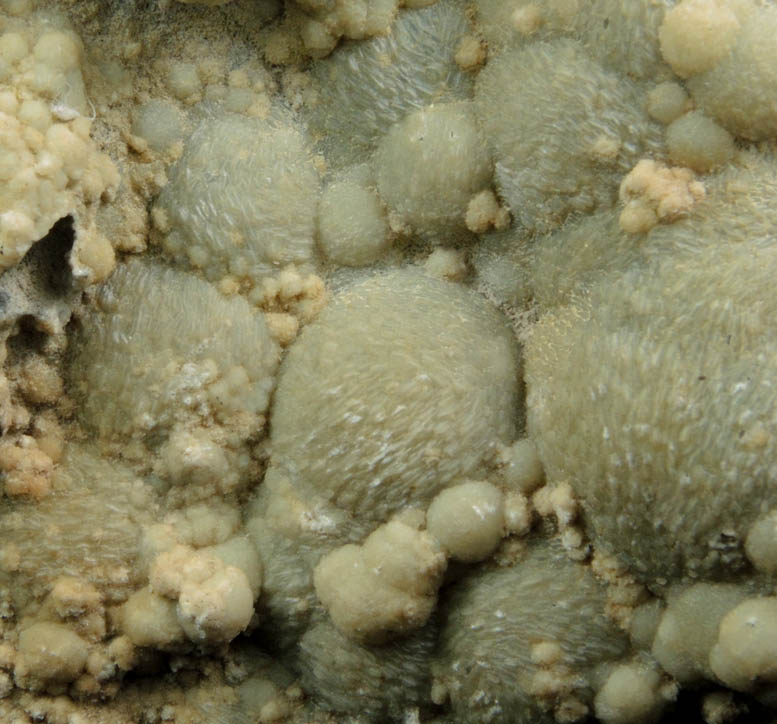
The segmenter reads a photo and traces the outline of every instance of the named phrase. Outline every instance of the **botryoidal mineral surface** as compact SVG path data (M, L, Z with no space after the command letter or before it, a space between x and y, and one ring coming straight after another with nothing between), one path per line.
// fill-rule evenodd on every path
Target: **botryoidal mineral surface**
M0 1L0 720L10 724L321 723L535 724L772 721L777 715L777 297L777 5L767 0L4 0Z

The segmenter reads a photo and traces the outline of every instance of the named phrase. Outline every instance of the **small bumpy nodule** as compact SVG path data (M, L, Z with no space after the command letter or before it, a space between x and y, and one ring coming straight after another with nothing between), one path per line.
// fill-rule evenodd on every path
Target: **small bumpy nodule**
M362 159L364 154L373 148L388 129L411 111L425 107L431 103L466 98L471 95L472 81L455 63L454 56L458 42L469 29L462 2L447 0L427 8L403 11L393 26L390 34L356 44L346 44L339 48L328 58L316 64L312 71L319 97L309 119L312 132L322 139L330 163L339 167Z
M604 615L605 590L586 567L569 560L557 544L535 543L525 559L509 568L483 569L457 584L447 605L447 618L441 632L441 650L434 667L436 683L448 692L457 723L524 724L553 721L553 716L542 712L570 703L570 697L584 705L592 697L586 675L595 664L621 657L626 649L625 638Z
M159 195L158 206L165 212L169 231L161 244L169 256L186 266L200 269L208 279L216 280L229 276L256 281L289 263L303 264L311 261L314 251L315 213L319 191L319 178L303 135L296 125L283 119L263 121L234 114L213 117L205 116L185 144L183 156L170 171L170 182Z
M617 198L618 186L623 176L644 153L661 153L660 129L642 110L641 92L635 83L604 68L588 56L579 43L564 38L550 42L538 42L521 49L506 52L490 61L477 80L475 103L482 126L492 146L499 189L517 221L529 230L548 231L559 225L570 213L591 211L612 206Z
M774 171L767 166L725 175L715 193L704 202L707 218L702 224L679 222L647 236L647 253L656 255L655 262L593 289L588 303L543 318L534 330L527 349L528 422L550 480L569 480L584 503L588 526L596 542L628 563L634 573L654 584L690 575L717 578L730 576L745 564L743 545L748 529L764 510L777 505L777 419L772 402L777 381L777 348L771 333L777 305L772 289L777 266L777 247L768 232L773 216Z
M777 103L775 91L777 87L777 51L774 40L777 29L777 8L770 4L758 5L754 3L748 12L739 14L741 26L736 34L733 49L712 68L689 79L688 86L697 107L718 121L733 134L751 140L762 140L774 137L777 132Z
M463 228L467 206L472 196L489 186L493 171L489 152L476 123L471 103L459 102L447 104L437 104L412 113L390 129L379 145L375 158L377 186L382 198L397 217L420 235L433 235Z
M133 261L118 269L101 289L96 305L84 317L74 341L74 352L69 367L70 386L79 399L81 421L104 442L124 445L131 441L153 448L169 442L162 455L172 477L211 477L227 478L223 449L234 448L262 431L279 357L278 345L270 336L263 318L252 310L243 298L226 298L198 277L153 263Z
M371 182L369 170L365 165L347 173L328 184L322 194L318 209L318 243L328 260L338 266L355 267L367 266L378 260L386 251L389 245L389 223L385 209Z
M498 441L513 441L520 411L519 355L514 337L499 314L479 296L455 284L432 279L416 271L406 270L373 277L342 292L291 348L280 373L271 423L272 467L287 472L296 489L328 501L367 520L381 522L404 506L428 503L438 491L463 477L475 475Z

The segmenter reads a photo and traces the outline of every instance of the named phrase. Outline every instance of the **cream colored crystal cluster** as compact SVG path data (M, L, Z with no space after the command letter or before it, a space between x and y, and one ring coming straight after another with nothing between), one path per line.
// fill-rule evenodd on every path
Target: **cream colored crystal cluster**
M17 264L35 242L44 236L59 218L73 214L81 233L73 261L74 271L92 281L104 279L113 268L113 249L95 227L96 206L112 199L119 182L118 171L108 155L102 153L90 137L92 118L81 69L83 51L80 39L63 19L20 19L14 22L9 18L4 22L0 39L0 75L3 89L0 93L0 131L3 146L0 168L3 190L0 199L0 269L8 269Z
M1 0L0 16L0 721L16 724L320 722L466 724L649 724L678 716L719 724L773 716L777 686L777 349L773 333L777 316L777 8L765 0L155 0Z

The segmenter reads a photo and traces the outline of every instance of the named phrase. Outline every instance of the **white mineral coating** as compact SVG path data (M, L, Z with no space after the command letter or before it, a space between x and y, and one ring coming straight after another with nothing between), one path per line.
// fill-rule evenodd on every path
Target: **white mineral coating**
M711 211L708 235L698 238L689 226L667 227L656 247L675 245L675 256L596 287L584 303L545 317L533 330L527 349L528 429L536 443L549 480L569 481L583 504L586 524L595 544L622 559L639 578L659 584L693 575L725 577L744 566L744 537L762 511L777 504L775 414L771 401L776 383L774 361L777 357L769 322L777 311L770 289L777 266L777 248L758 232L769 225L769 212L760 190L747 200L747 186L729 187L743 204Z
M194 63L184 62L174 62L169 65L165 79L167 87L174 97L184 102L191 102L200 99L202 86L197 67Z
M534 492L542 483L544 479L544 471L534 443L528 438L524 438L517 441L510 446L499 451L498 460L501 466L500 470L502 478L507 489L512 492L528 495Z
M709 664L716 677L726 685L736 690L747 691L772 687L777 681L777 597L760 597L744 601L726 615L720 623L718 639L710 654Z
M274 400L271 441L271 465L286 472L302 497L322 498L362 518L379 523L404 506L428 503L440 490L461 478L474 476L496 444L512 442L520 415L519 353L513 336L499 315L482 298L456 284L435 280L410 269L374 276L339 293L314 323L305 329L284 360Z
M619 216L619 224L622 230L633 236L643 235L660 224L672 224L687 216L695 204L704 199L706 195L704 184L696 178L694 171L687 167L669 166L651 159L646 158L639 161L636 165L623 179L620 185L619 194L623 207ZM689 153L690 159L699 160L703 154L696 149L695 156L693 151Z
M4 0L0 22L0 237L3 267L10 267L64 213L73 213L78 231L108 216L124 218L123 188L137 192L131 234L144 240L145 200L150 202L160 250L192 276L144 262L125 264L69 327L64 378L48 351L42 363L15 361L26 335L10 343L0 390L0 420L22 432L0 451L4 490L13 488L10 459L47 460L46 499L0 502L0 720L189 719L188 706L232 722L328 716L369 721L567 722L591 715L608 724L654 722L674 689L651 665L648 650L683 686L724 685L775 706L775 598L750 599L777 569L774 388L777 166L765 143L777 134L774 4L749 0L475 0L407 1L291 1L280 32L256 33L266 3L169 3L95 16L67 1ZM631 615L632 650L603 614L641 603L634 586L599 586L588 564L574 564L544 540L506 540L492 562L452 563L440 589L442 547L463 561L489 555L504 531L525 533L531 523L530 493L543 481L580 499L588 546L611 555L658 594ZM257 312L214 291L265 298L263 278L291 260L308 271L324 255L333 307L304 332L285 335L289 353L274 410L269 405L280 351ZM625 234L613 207L623 175L648 158L657 174L670 161L705 174L705 193L644 234ZM350 556L325 582L359 621L392 638L378 647L359 644L337 629L316 593L314 570L344 550ZM190 662L206 676L156 712L158 688L121 684L121 671ZM283 675L238 662L239 636L256 622L265 643L294 668L309 699ZM80 234L73 257L91 281L108 276L123 233ZM529 349L530 437L522 438L520 363L512 333L490 305L500 305ZM208 650L241 700L231 708L209 698L211 659L166 658L196 648ZM305 53L327 59L266 73L274 43L293 62ZM44 432L51 421L70 414L72 399L78 406L66 436L92 435L89 445ZM457 285L412 272L343 269L417 263L428 257L427 270ZM407 129L421 118L433 154L418 153ZM408 230L422 238L387 254L387 241ZM474 101L480 129L449 113ZM464 223L477 235L467 249L447 230ZM737 707L706 705L705 716L718 724ZM319 174L326 175L330 200L319 203ZM398 590L420 605L391 607ZM267 415L273 415L272 441L262 440ZM52 697L13 693L14 683ZM480 162L495 153L496 177ZM357 161L375 174L349 175ZM83 44L58 9L71 14Z
M429 664L436 641L437 627L431 623L411 636L380 646L361 646L340 633L329 621L313 625L300 640L297 665L301 672L301 683L305 691L312 692L327 709L336 713L366 716L371 721L401 721L406 710L428 703L431 684Z
M669 603L661 619L652 646L652 654L665 671L682 684L697 684L705 679L710 680L714 678L709 666L709 654L717 639L719 625L724 616L732 609L748 597L748 593L743 587L733 584L697 583L687 588L669 589Z
M170 181L160 194L156 205L166 213L170 230L161 243L165 252L183 266L200 269L209 280L218 280L228 275L256 281L287 264L310 262L313 256L316 206L319 193L319 178L304 136L295 122L281 117L264 120L233 114L207 113L186 141L183 155L170 171Z
M466 254L464 250L442 247L436 247L428 257L424 260L423 269L425 273L437 279L452 281L461 281L468 275L469 269L466 260Z
M264 566L263 594L259 603L277 636L300 635L318 604L313 588L312 571L323 555L346 542L360 542L373 528L407 505L426 505L442 488L481 469L485 457L513 439L520 417L519 357L515 340L499 315L475 294L449 282L437 281L411 269L376 276L344 288L315 322L306 328L286 358L273 409L270 468L247 515L247 529L260 552Z
M427 528L430 534L436 538L445 550L452 558L466 562L477 562L489 556L496 548L506 533L504 498L502 492L492 484L485 481L471 481L445 489L436 496L427 510Z
M235 485L241 465L229 448L261 432L279 358L279 346L270 336L264 321L241 297L226 298L198 277L152 263L134 261L122 266L100 290L98 302L82 320L70 367L70 380L81 401L80 413L83 423L107 443L142 439L152 432L164 446L160 463L162 473L178 484L227 489Z
M220 545L238 534L241 522L241 512L238 506L232 502L228 503L218 499L211 499L206 502L193 505L176 510L165 517L163 522L149 528L146 534L153 555L170 547L160 543L164 540L171 540L197 548ZM160 544L153 544L154 539Z
M661 144L658 126L642 111L642 93L634 82L603 67L588 56L578 42L560 38L551 42L537 42L517 50L508 51L490 61L477 78L475 104L481 125L492 148L499 191L518 222L529 230L550 231L574 212L589 212L614 205L620 179L643 154L660 153Z
M740 13L741 28L738 32L732 50L712 68L689 79L688 87L698 108L717 121L734 135L750 140L761 140L773 137L777 134L777 52L773 40L777 32L777 8L770 4L742 3L748 11Z
M153 592L176 601L180 595L182 587L187 583L201 583L223 569L223 562L216 556L200 550L196 551L186 545L177 545L160 554L152 563L149 572L149 583Z
M203 431L190 432L176 429L170 436L161 451L164 472L175 485L187 485L204 486L218 484L227 489L234 486L234 480L227 481L230 477L229 463L223 450Z
M464 724L483 722L518 724L552 721L553 716L543 712L541 702L554 688L554 679L558 684L556 702L575 689L565 677L574 677L579 688L586 689L590 668L602 662L618 659L626 649L624 637L603 614L605 590L586 567L570 561L557 546L541 542L532 546L525 559L507 568L483 568L456 584L446 605L446 621L441 631L441 648L434 666L435 685L444 688L450 698L455 721ZM538 656L537 644L555 652L551 657Z
M399 0L358 0L354 2L323 3L318 0L298 0L297 5L310 15L303 23L300 32L305 49L314 57L322 57L328 55L341 37L352 39L362 39L389 34L400 3Z
M177 603L176 612L178 622L188 638L199 645L213 646L229 642L247 628L254 613L253 605L261 586L261 562L253 545L246 537L236 537L219 545L195 550L186 545L174 545L159 553L150 564L148 576L151 592Z
M500 204L493 190L489 188L475 194L468 202L465 218L465 223L468 229L474 233L481 234L492 227L501 230L508 228L511 221L509 210Z
M67 28L60 29L48 29L39 36L32 49L33 68L29 77L31 86L43 96L57 103L72 109L81 115L89 115L89 108L80 65L82 59L83 47L79 38ZM45 20L40 24L45 29L48 24Z
M374 161L378 191L390 209L403 224L423 235L435 234L463 227L468 203L473 195L481 191L490 183L492 168L490 155L475 120L471 102L460 102L447 104L436 104L412 113L389 130L379 144Z
M12 64L22 60L29 52L29 45L24 36L17 32L9 31L4 33L0 38L0 57L5 63Z
M318 96L316 104L309 112L309 122L314 136L320 138L330 163L339 166L363 160L364 153L372 149L393 124L401 120L410 112L432 104L471 96L472 82L470 76L460 70L453 57L459 41L469 30L463 1L435 2L431 7L402 12L392 27L390 34L356 44L344 44L329 57L313 66L312 73ZM348 139L345 144L335 142L337 138Z

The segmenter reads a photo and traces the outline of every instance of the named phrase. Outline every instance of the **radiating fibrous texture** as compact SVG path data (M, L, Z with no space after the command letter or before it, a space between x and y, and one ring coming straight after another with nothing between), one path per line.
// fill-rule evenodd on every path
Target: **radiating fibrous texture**
M666 11L673 6L675 0L592 0L588 1L572 0L577 9L574 19L574 32L591 56L607 67L637 79L644 79L654 75L660 75L664 69L659 48L659 27Z
M368 266L378 260L388 247L389 225L386 212L377 193L368 180L360 177L358 168L356 173L349 174L330 183L323 192L318 209L318 242L327 259L333 264L350 267Z
M454 284L432 279L409 269L372 277L343 291L302 335L286 357L280 374L271 423L272 466L286 472L299 492L331 502L362 517L379 523L403 506L428 503L441 488L478 471L497 442L512 442L520 413L519 355L513 336L498 314L479 296Z
M627 562L634 573L653 584L693 576L729 577L744 566L744 538L761 512L777 505L776 420L773 405L777 352L770 330L777 306L771 290L777 267L777 246L772 239L775 173L769 162L749 168L726 176L693 214L704 220L659 227L647 237L645 250L655 261L594 288L585 303L542 319L531 335L527 353L529 425L550 480L569 480L583 502L593 542Z
M100 290L97 304L82 318L69 369L72 389L81 402L80 416L85 426L105 443L126 446L130 441L161 452L160 471L175 482L225 491L235 486L245 462L238 451L243 442L261 435L279 356L278 344L271 339L264 320L240 297L225 299L210 285L189 274L153 263L134 261L120 268ZM133 458L144 453L123 447L124 454Z
M706 199L692 208L688 218L668 226L658 226L650 234L643 248L647 256L656 259L676 253L689 257L704 254L709 249L719 246L723 249L739 245L768 248L772 246L774 226L777 222L777 156L773 152L761 154L751 151L739 152L737 163L724 167L716 174L705 178ZM711 274L725 270L710 270Z
M300 637L312 624L327 615L319 602L314 589L313 570L322 557L347 541L361 541L374 526L354 519L348 511L343 511L330 504L316 500L295 490L288 477L272 466L268 471L254 498L246 508L246 530L261 556L263 565L262 595L256 606L263 626L270 636L274 647L281 650L294 650Z
M108 601L121 601L140 582L141 572L138 556L141 526L153 519L155 512L155 495L152 489L125 467L101 458L95 448L71 443L52 480L53 491L43 500L35 504L0 501L0 535L7 555L13 549L18 557L18 564L10 566L6 559L4 568L14 573L0 573L0 586L10 585L15 604L21 611L33 597L41 597L50 590L54 581L63 575L78 578L96 587Z
M400 720L407 709L427 703L431 684L429 662L436 642L437 626L432 622L411 637L381 646L362 646L348 639L328 621L312 626L300 640L298 665L301 670L301 682L305 690L315 692L331 711L368 716L370 721Z
M550 231L573 212L589 212L614 205L620 179L643 154L660 152L659 128L642 110L640 89L635 83L603 67L589 57L579 43L565 38L549 42L538 42L517 50L508 51L491 60L478 77L474 102L481 122L493 151L498 189L517 222L531 230Z
M566 303L596 281L609 274L621 273L641 258L642 237L628 234L619 227L617 211L605 210L586 216L569 218L561 228L550 234L537 238L531 248L530 271L534 300L542 310Z
M508 48L513 48L550 37L556 34L571 31L573 21L576 11L577 0L547 0L541 4L527 0L477 0L473 3L479 30L487 42L491 54L496 54Z
M662 55L679 77L686 78L711 69L729 54L735 44L741 25L734 8L737 4L740 11L747 7L748 3L722 2L715 0L682 0L666 12L659 30L659 41Z
M331 163L340 166L346 161L361 160L364 153L372 149L393 124L403 119L409 112L431 104L467 97L471 94L472 83L469 75L460 70L454 60L457 42L469 30L462 2L447 0L422 9L402 12L389 35L358 43L344 44L328 58L314 65L312 73L318 93L317 102L310 112L309 122L313 135L321 140ZM349 139L345 144L333 143L336 138Z
M378 190L388 206L400 220L420 235L440 234L463 228L468 203L473 196L489 186L493 172L489 151L477 125L471 103L437 104L410 114L403 120L391 127L379 144L374 162Z
M470 258L476 274L476 285L478 290L497 305L523 309L528 305L532 295L531 262L533 251L532 244L522 230L511 227L503 231L494 231L483 235L479 243L471 251Z
M543 713L574 699L585 705L591 683L587 676L596 664L620 657L626 650L625 638L603 614L605 595L604 588L585 566L570 561L555 544L539 543L533 545L524 559L508 568L486 568L457 583L446 606L446 622L441 631L441 650L434 667L437 686L442 685L450 698L456 723L467 724L478 722L513 724L553 721L552 713Z
M775 705L777 525L776 300L775 16L773 0L254 0L181 2L0 0L0 203L1 267L13 265L51 220L61 220L0 283L6 344L0 350L0 720L158 722L330 721L562 724L594 717L605 724L654 724L682 686L679 713L703 700L705 719L721 724L741 702ZM517 338L528 348L529 430L524 429L523 366ZM113 247L145 258L123 259L101 288L81 285L107 278L114 266Z
M671 5L671 0L632 0L625 2L618 0L546 0L539 2L532 0L476 0L475 5L480 30L488 41L491 53L562 35L574 37L582 43L589 55L608 67L636 78L645 78L660 69L662 59L659 51L658 30L666 6Z
M170 171L170 181L159 197L158 204L166 216L166 235L161 245L171 257L185 266L200 269L209 280L217 280L229 275L256 281L287 264L309 262L312 257L316 205L319 191L319 178L302 132L293 121L279 116L264 121L235 114L207 113L186 142L183 156Z
M271 427L271 464L248 516L248 527L262 555L265 568L263 603L281 630L304 628L315 606L311 572L322 555L346 542L360 542L368 532L406 506L426 506L438 491L479 471L495 451L497 443L511 443L522 420L518 345L503 319L482 298L456 284L432 279L419 271L407 269L370 277L341 291L313 324L306 328L285 359L275 395Z

